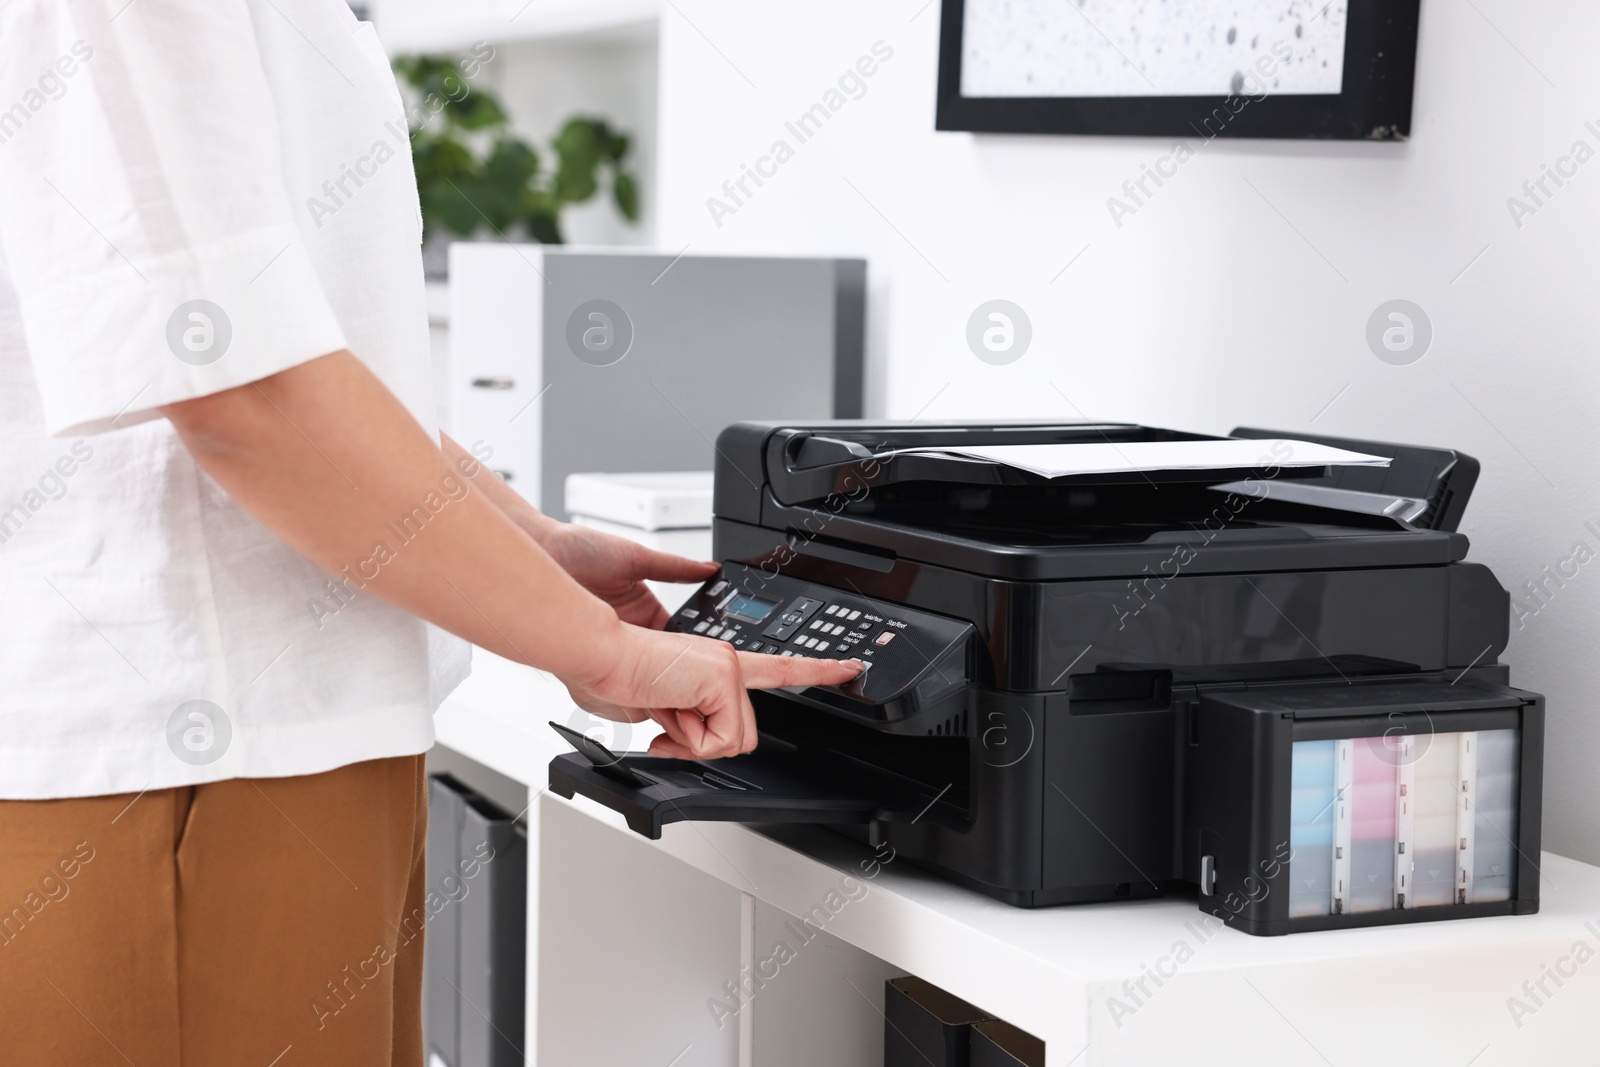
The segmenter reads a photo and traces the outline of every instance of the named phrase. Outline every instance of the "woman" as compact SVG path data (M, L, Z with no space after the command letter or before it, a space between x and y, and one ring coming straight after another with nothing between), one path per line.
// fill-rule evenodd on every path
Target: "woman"
M426 794L421 753L432 743L431 712L466 672L466 641L556 674L581 706L611 718L661 722L655 754L704 759L749 751L757 739L746 687L844 683L860 665L737 654L718 642L660 631L666 615L640 580L700 581L715 569L545 519L456 444L431 432L417 200L400 100L380 47L340 0L14 0L0 9L0 582L7 609L0 624L0 1034L7 1062L38 1064L419 1064L420 946L395 934L421 893Z

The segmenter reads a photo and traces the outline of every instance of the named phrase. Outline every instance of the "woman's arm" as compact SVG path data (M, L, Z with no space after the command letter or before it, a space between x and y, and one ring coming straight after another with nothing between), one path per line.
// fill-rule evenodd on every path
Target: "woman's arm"
M531 537L582 586L611 606L623 621L660 630L670 617L644 582L648 580L668 582L699 582L708 578L718 570L714 563L695 561L649 549L634 542L593 529L551 519L538 510L448 435L440 434L444 454L464 472L470 472L473 486Z
M841 684L859 673L859 664L736 653L722 642L631 625L566 572L508 512L526 505L493 497L512 492L488 471L465 476L379 380L349 352L335 352L245 386L166 406L163 410L198 463L242 506L295 548L331 572L359 564L374 594L502 656L551 671L566 683L579 704L612 718L655 718L667 732L651 745L656 753L696 758L731 755L754 747L757 732L745 687ZM537 529L551 521L536 514L526 517Z

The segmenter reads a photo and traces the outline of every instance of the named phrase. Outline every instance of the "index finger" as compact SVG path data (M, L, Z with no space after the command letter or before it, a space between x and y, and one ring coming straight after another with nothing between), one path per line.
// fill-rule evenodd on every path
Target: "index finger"
M738 655L745 687L752 689L769 689L829 685L842 685L856 678L865 668L865 664L855 659L838 660L799 656L787 657L739 651Z

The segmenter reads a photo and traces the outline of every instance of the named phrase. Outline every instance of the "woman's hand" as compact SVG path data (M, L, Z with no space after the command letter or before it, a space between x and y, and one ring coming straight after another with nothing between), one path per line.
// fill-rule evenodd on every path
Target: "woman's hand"
M545 549L580 585L611 606L623 623L660 630L671 617L646 585L644 580L696 583L709 579L718 569L715 563L695 561L649 549L634 542L587 527L566 523L552 523L538 531Z
M617 721L637 722L652 718L666 731L648 746L651 755L701 760L738 755L756 748L757 728L747 689L846 684L865 668L859 661L775 656L735 651L726 643L688 634L667 633L625 624L620 628L619 645L597 656L598 668L592 679L564 680L575 702L595 715Z

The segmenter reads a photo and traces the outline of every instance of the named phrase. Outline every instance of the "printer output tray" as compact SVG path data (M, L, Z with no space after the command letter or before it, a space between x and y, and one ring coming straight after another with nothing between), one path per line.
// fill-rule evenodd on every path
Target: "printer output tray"
M915 818L932 806L938 790L924 790L909 781L882 774L827 750L794 747L769 738L753 753L725 759L699 762L632 754L612 755L597 746L559 756L550 763L550 789L568 800L580 794L622 814L632 830L653 839L660 838L664 824L686 820L761 823L862 824L875 820L902 821Z

